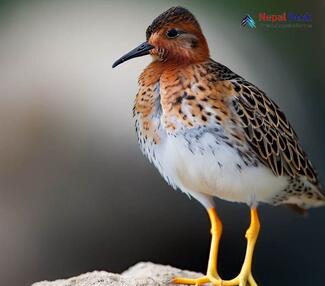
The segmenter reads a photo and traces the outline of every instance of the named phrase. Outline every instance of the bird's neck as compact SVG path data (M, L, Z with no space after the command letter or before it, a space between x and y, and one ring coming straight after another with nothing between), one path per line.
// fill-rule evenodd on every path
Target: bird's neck
M194 65L199 65L209 60L209 58L203 57L194 61L184 59L176 59L164 62L157 60L155 60L147 66L143 72L140 76L139 81L148 86L160 81L161 75L176 75L181 72L185 71L186 72L191 71Z
M208 46L205 44L200 47L194 50L190 50L178 48L177 47L173 49L173 52L171 52L167 55L167 59L163 61L162 62L162 67L167 70L171 68L185 68L188 66L202 63L206 61L210 58Z

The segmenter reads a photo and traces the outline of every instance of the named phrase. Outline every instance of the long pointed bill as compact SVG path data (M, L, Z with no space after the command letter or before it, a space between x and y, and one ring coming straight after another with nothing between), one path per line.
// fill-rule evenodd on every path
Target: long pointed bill
M133 58L139 57L141 56L148 55L150 50L154 48L155 47L151 45L146 42L144 42L137 47L121 57L121 58L114 62L113 66L112 64L112 68L113 68L124 62Z

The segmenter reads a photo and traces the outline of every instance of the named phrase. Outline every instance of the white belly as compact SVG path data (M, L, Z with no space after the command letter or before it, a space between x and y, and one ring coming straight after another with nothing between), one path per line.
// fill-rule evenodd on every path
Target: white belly
M221 142L217 145L215 138L212 134L206 133L200 139L199 144L193 144L188 149L188 142L181 136L166 136L159 145L155 146L155 154L156 158L153 162L168 182L175 187L177 187L184 192L192 194L199 193L218 197L225 200L236 202L242 202L251 205L260 202L270 202L273 197L285 188L288 184L287 176L277 177L273 175L272 171L261 164L257 166L246 166L236 150Z

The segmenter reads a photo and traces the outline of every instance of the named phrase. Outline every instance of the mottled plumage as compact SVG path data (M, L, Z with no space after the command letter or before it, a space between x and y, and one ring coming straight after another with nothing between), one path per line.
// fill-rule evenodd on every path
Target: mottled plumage
M300 146L295 133L279 107L259 89L231 71L226 67L209 59L203 63L190 65L179 69L172 67L166 70L159 67L163 63L153 62L139 78L140 89L137 95L134 110L138 139L143 151L156 166L169 183L176 187L182 188L177 184L175 178L166 171L158 153L162 150L159 145L165 144L169 137L176 138L180 136L184 138L183 147L188 149L195 157L195 152L205 152L207 147L199 140L205 134L211 134L214 138L208 149L213 153L215 148L222 144L234 150L242 160L233 164L234 173L250 168L268 167L275 177L285 178L286 182L282 189L274 190L268 198L264 198L260 201L272 204L295 204L303 208L324 204L324 197L320 189L316 174L310 162ZM253 203L258 203L259 194L251 194L242 202ZM218 157L212 155L215 160L215 164L222 168L218 163ZM193 193L197 190L182 189L185 192ZM218 190L215 190L217 196Z

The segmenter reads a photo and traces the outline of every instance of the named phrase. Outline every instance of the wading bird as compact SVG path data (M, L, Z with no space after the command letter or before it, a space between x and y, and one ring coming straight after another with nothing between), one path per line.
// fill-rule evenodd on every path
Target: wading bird
M142 151L155 166L170 185L194 197L207 209L212 226L211 231L212 235L210 253L206 275L198 279L184 278L176 278L172 281L177 284L202 284L210 282L215 285L257 285L252 275L251 268L253 253L260 228L257 207L260 202L275 205L288 204L300 209L323 206L325 201L315 170L298 142L297 136L281 110L263 91L223 65L210 59L207 42L195 17L187 9L180 7L173 7L158 16L146 30L146 41L116 61L114 67L132 58L150 54L154 60L145 69L139 78L139 89L133 109L137 136ZM246 233L247 243L246 255L240 272L237 277L230 280L222 280L217 271L217 259L219 242L222 231L222 224L216 212L213 197L218 197L228 201L245 203L250 207L251 223Z

